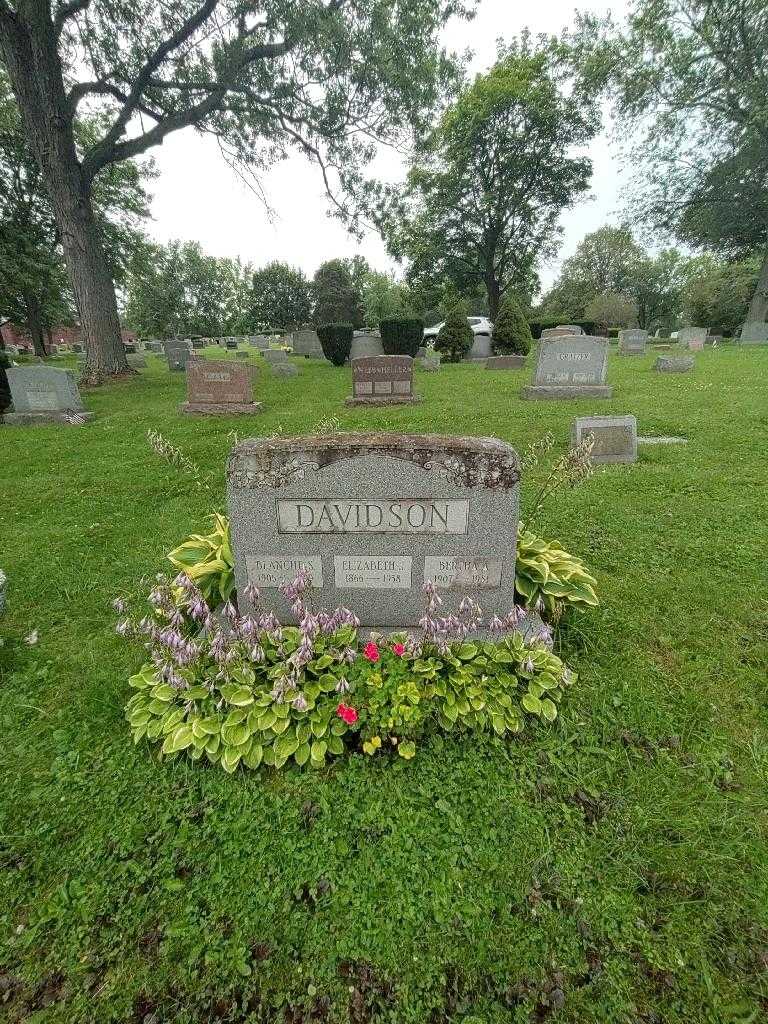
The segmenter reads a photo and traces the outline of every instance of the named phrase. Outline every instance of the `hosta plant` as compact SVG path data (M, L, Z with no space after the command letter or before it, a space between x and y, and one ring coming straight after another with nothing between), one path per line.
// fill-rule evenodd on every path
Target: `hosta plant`
M525 607L538 609L549 621L557 621L566 609L572 607L582 611L587 607L597 606L599 602L594 588L597 582L587 571L581 560L568 552L556 541L546 541L521 526L518 529L517 555L515 569L515 589Z
M215 529L205 535L193 534L167 555L169 561L196 585L210 607L214 608L230 599L234 589L234 560L230 540L229 519L215 512L212 517Z
M509 633L522 613L513 611L503 622L495 618L488 626L499 634L498 642L472 642L468 637L481 623L479 607L465 598L458 615L438 616L440 598L430 583L425 586L427 602L420 638L394 637L358 645L356 617L349 609L312 613L307 604L308 579L303 574L283 590L300 625L283 627L272 613L261 610L255 588L247 594L256 612L241 616L229 601L220 616L213 616L201 592L183 573L172 581L157 585L150 595L151 612L137 622L126 616L125 604L118 599L119 633L140 639L151 657L128 682L134 691L125 712L136 743L145 738L159 745L161 756L187 755L221 765L228 772L266 764L280 769L290 761L314 767L359 746L368 754L390 749L409 760L422 737L436 731L492 731L499 735L519 732L530 717L553 721L565 687L576 678L548 648L548 633L523 640L519 633Z

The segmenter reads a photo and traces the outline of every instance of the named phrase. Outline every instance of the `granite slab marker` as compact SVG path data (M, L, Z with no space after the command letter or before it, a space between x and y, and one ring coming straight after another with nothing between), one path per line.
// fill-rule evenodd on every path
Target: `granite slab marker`
M694 367L694 356L673 357L658 356L654 364L653 370L660 372L690 372Z
M522 390L522 398L531 399L610 398L613 390L605 384L609 343L608 339L584 335L565 335L540 339L534 382Z
M526 356L521 354L511 354L507 355L490 356L485 362L485 369L490 370L502 370L519 369L525 366Z
M10 367L6 371L13 407L13 412L4 412L2 422L9 425L65 424L70 425L80 425L92 419L93 415L84 409L78 388L74 371L36 365L34 366Z
M704 327L692 327L682 328L678 333L678 344L683 348L693 351L703 350L708 333L708 328Z
M768 343L768 322L760 321L747 321L742 328L740 338L740 343L748 345L755 344L763 344Z
M353 393L346 401L346 405L377 406L412 404L421 400L413 392L413 358L405 355L384 355L355 358L351 361Z
M181 411L188 414L209 415L230 415L253 414L262 410L261 403L254 402L252 392L252 368L244 363L195 358L189 361L187 368L187 401L181 405Z
M649 335L647 331L639 329L628 329L619 331L619 353L625 355L641 355L645 354Z
M290 620L290 609L276 587L294 578L298 567L305 567L318 591L312 598L314 606L332 609L339 605L353 608L364 628L416 629L423 612L423 583L430 578L443 592L442 614L455 613L464 594L474 597L482 607L486 623L494 615L505 616L514 605L514 571L519 492L520 462L513 448L498 439L381 433L352 433L301 437L255 438L239 442L231 451L227 467L228 500L237 589L241 605L250 611L244 589L249 580L261 589L263 604Z
M578 417L572 422L571 437L571 448L577 448L588 434L593 434L594 444L590 457L594 464L606 464L631 463L637 461L637 427L636 418L630 414L623 416L594 416Z

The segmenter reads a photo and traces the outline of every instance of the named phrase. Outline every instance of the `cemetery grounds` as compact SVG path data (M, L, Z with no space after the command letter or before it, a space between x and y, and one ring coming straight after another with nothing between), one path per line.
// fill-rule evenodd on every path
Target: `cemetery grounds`
M768 1016L768 882L766 841L768 577L768 349L725 347L698 353L692 374L654 374L652 347L644 357L610 357L611 401L523 402L518 395L533 369L495 373L465 364L415 376L424 403L395 409L346 409L350 371L299 359L297 379L274 378L261 360L255 395L266 411L251 418L189 418L178 413L186 382L156 356L137 380L82 395L95 420L85 427L0 428L0 520L10 587L0 646L0 1020L54 1022L412 1022L482 1024L525 1021L748 1024ZM601 607L570 619L560 631L557 650L579 674L555 724L533 727L514 740L436 737L411 761L354 756L317 771L292 769L226 773L185 760L157 762L147 745L132 746L123 712L141 652L115 635L111 601L167 568L163 556L224 503L224 462L236 436L311 433L338 421L342 429L491 435L509 441L520 453L549 430L564 452L574 415L634 413L641 435L683 435L688 445L642 446L636 465L602 467L579 489L562 494L544 509L538 531L582 557L598 579ZM198 476L176 471L152 453L145 439L150 427L181 448L200 467ZM522 519L543 471L539 466L522 479Z

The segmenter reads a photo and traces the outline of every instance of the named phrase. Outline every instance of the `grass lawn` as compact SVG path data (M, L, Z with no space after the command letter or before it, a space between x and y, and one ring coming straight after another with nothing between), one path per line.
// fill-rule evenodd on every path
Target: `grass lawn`
M525 403L518 393L533 371L494 373L470 365L417 374L423 404L395 409L345 409L350 372L301 360L298 379L273 378L262 362L255 392L266 412L254 418L183 418L184 378L153 357L139 379L84 395L97 418L85 428L0 428L1 562L11 584L0 649L0 1020L47 1022L286 1022L496 1023L525 1021L746 1024L768 1016L767 723L768 347L698 352L693 374L661 375L650 370L655 357L610 357L611 401ZM688 445L642 447L637 465L600 468L581 489L565 494L545 511L540 530L583 557L598 579L602 608L578 617L560 633L561 653L580 676L554 725L532 729L515 741L436 739L409 762L353 756L318 773L294 768L235 774L183 760L158 764L145 744L133 748L122 712L142 652L115 636L110 600L164 567L164 554L223 502L225 456L237 435L309 432L336 416L342 427L496 435L521 450L550 429L563 450L575 414L635 413L642 434L683 435ZM158 460L146 443L147 428L157 429L200 464L200 487ZM523 481L524 509L540 470ZM36 647L22 643L32 629L40 630Z

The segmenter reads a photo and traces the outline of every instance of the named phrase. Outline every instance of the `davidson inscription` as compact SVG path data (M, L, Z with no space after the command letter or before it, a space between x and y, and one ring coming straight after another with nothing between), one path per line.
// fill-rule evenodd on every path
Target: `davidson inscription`
M469 500L437 500L372 499L363 501L333 499L329 500L277 501L279 533L321 533L466 534L469 514Z

